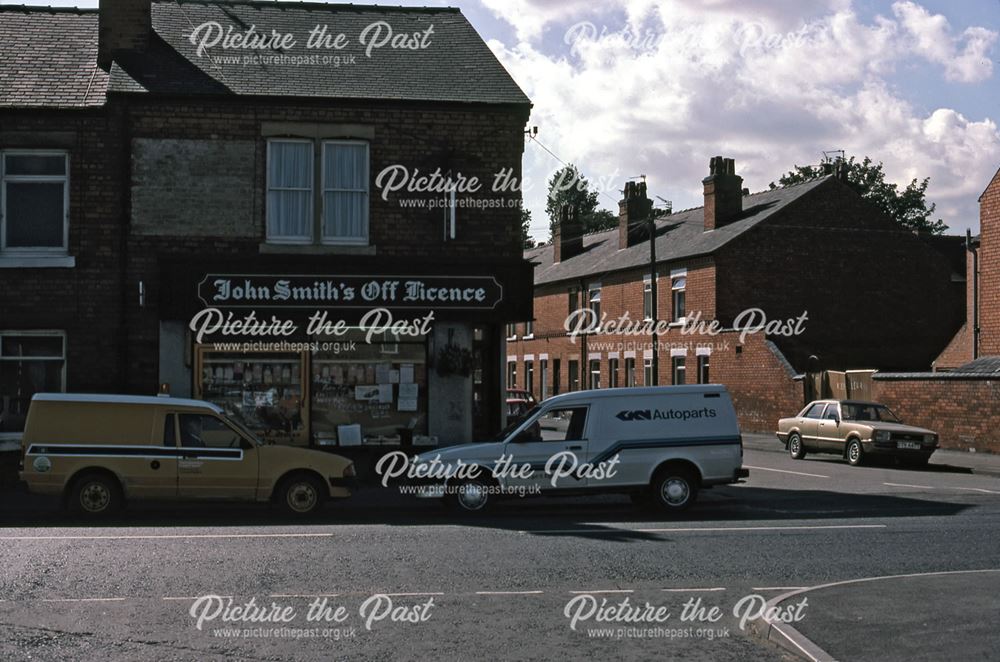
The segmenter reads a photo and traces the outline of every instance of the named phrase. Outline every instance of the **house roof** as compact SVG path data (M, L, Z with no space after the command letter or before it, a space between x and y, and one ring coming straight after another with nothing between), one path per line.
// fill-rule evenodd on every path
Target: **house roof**
M96 11L71 8L8 6L0 6L0 107L53 107L76 108L102 105L105 101L109 75L97 66L97 52L98 16Z
M148 48L143 53L117 52L109 74L97 67L98 11L14 6L0 6L0 107L73 107L103 104L108 92L129 94L274 96L530 105L530 101L462 13L454 8L400 7L291 2L183 0L152 0L153 34ZM211 47L200 56L191 36L198 26L216 22L222 29L244 34L252 25L258 34L291 34L295 45L283 51ZM392 48L391 41L367 54L359 39L366 28L376 23L382 26L381 37L419 34L432 27L423 49ZM310 33L318 26L327 26L329 35L344 34L348 45L341 50L306 48ZM246 56L268 56L272 61L245 63ZM339 56L339 66L332 59L324 64L321 58ZM375 37L370 31L367 44Z
M985 356L957 368L954 372L965 374L1000 374L1000 356Z
M203 0L154 0L152 7L154 39L145 55L117 57L111 71L111 92L133 93L219 94L483 103L488 104L531 104L527 97L462 13L456 8L395 7L314 3L283 3L250 1L214 2ZM213 22L240 34L253 26L258 33L272 33L292 34L296 44L285 51L211 48L199 57L198 46L189 39L197 26ZM381 37L418 34L433 28L423 49L392 48L390 43L370 50L370 58L360 40L367 26L383 23ZM343 33L348 44L344 49L306 48L310 33L318 26L327 26L330 37ZM244 57L286 55L285 61L244 63ZM339 67L332 60L325 64L319 58L340 56ZM305 63L291 58L316 58ZM367 43L374 41L374 32L369 32Z
M678 212L656 220L656 252L658 262L669 262L713 253L733 240L761 223L791 203L833 178L831 175L802 183L743 196L743 212L739 219L707 233L704 228L704 208L698 207ZM535 263L535 285L593 277L599 274L642 267L649 265L649 245L646 240L619 251L619 232L617 228L585 235L581 253L559 263L553 264L553 247L551 243L525 251L525 259Z

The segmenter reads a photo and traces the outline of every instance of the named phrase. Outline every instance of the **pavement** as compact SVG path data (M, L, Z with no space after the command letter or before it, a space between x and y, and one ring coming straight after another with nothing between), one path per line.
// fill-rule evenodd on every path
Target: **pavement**
M365 490L307 523L290 523L267 508L157 504L136 506L115 521L84 525L55 510L55 502L6 491L0 502L0 659L202 660L385 659L584 659L788 660L806 656L757 617L743 622L748 613L768 603L787 611L807 597L799 620L789 625L825 659L860 660L995 659L999 572L1000 479L936 454L926 470L874 465L853 468L836 457L815 455L795 462L768 436L745 436L745 465L751 469L749 482L703 491L691 512L674 519L636 510L623 497L511 500L481 518L460 518L434 504L386 490ZM210 595L294 609L287 631L264 631L262 623L225 623L222 615L197 628L198 600ZM671 616L661 624L584 618L572 626L573 609L590 604L611 608L627 599L630 605L661 607ZM345 608L345 621L327 623L309 635L308 607L322 599ZM378 594L391 598L395 615L365 626L361 605Z

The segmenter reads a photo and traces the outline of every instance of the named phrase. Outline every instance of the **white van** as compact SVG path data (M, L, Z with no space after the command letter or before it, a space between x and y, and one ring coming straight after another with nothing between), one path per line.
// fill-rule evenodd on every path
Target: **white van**
M413 459L406 478L420 486L419 496L441 498L466 511L480 511L497 496L564 495L596 493L628 493L639 503L652 503L667 511L681 511L692 505L700 488L738 482L750 474L742 465L742 441L732 401L723 385L694 385L591 390L568 393L547 399L512 424L493 442L461 445L425 453Z

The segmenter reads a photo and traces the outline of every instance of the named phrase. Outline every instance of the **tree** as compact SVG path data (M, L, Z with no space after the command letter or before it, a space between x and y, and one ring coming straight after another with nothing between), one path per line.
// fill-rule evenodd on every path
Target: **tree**
M521 229L521 235L523 248L526 249L532 248L536 245L530 234L531 214L530 210L522 206L520 209Z
M854 156L847 160L838 165L846 169L846 184L879 208L902 227L912 231L936 235L943 234L948 227L941 219L931 220L937 204L928 205L925 197L930 177L921 180L913 179L901 192L895 183L886 182L882 162L876 164L867 156L859 163ZM829 162L819 166L798 166L781 177L777 185L772 181L770 189L808 181L829 173L829 167L837 167L837 163Z
M550 221L550 232L558 221L561 207L565 204L578 207L579 219L584 233L617 227L618 219L612 212L598 208L598 192L590 190L589 182L572 163L553 174L548 183L548 197L546 203L546 212Z

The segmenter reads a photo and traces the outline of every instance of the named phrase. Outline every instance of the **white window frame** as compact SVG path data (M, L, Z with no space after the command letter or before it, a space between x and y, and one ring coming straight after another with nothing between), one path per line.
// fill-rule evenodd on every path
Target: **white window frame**
M648 321L652 319L652 278L649 276L645 276L643 280L643 320Z
M600 320L602 287L600 282L588 284L587 291L587 299L586 303L589 310L594 310L594 304L597 303L597 308L595 312L598 322Z
M39 149L10 149L0 151L0 254L27 256L67 256L69 247L69 209L70 169L69 152L65 150ZM61 247L7 247L7 182L36 183L63 183L63 242ZM65 175L7 175L6 170L6 156L63 156Z
M507 323L507 327L506 332L509 334L505 337L507 341L513 341L517 339L517 330L516 323Z
M653 365L652 358L648 357L643 359L644 386L651 386L653 382Z
M687 276L685 272L684 274L671 276L671 313L674 323L684 323L686 320L687 307L686 294L686 284ZM678 293L683 293L684 299L684 315L677 316L677 299ZM677 286L680 281L683 281L683 286Z
M592 358L588 360L589 389L601 389L601 360ZM594 366L595 362L597 364L597 368L595 372Z
M60 372L61 392L66 392L67 344L67 336L65 331L59 330L9 330L0 330L0 363L7 362L22 361L26 359L33 361L62 361L62 367ZM60 357L51 356L29 357L5 357L2 353L2 339L6 336L60 337L62 344L62 353ZM0 440L20 439L23 433L13 432L0 432Z
M316 196L315 159L315 141L307 139L285 138L269 138L267 142L265 170L266 176L265 199L265 234L267 243L285 245L311 245L315 243L317 224ZM269 195L272 190L279 191L293 191L298 192L307 191L310 195L310 209L312 217L307 225L313 231L309 237L300 237L272 235L270 221L268 216L269 204ZM303 188L271 187L271 165L272 145L280 143L309 144L312 148L313 157L310 161L310 169L309 173L310 185L308 189Z
M529 320L524 322L524 333L521 339L531 339L534 337L533 328L533 320Z
M619 358L608 358L609 370L609 388L617 388L619 385L619 378L618 374L619 366Z
M368 245L370 236L370 174L371 170L370 145L368 141L358 140L322 140L320 144L319 158L321 163L319 184L320 190L320 209L315 221L318 225L318 234L322 245ZM341 192L364 193L364 237L342 238L327 238L324 234L325 205L327 192ZM361 145L365 147L365 189L329 189L325 188L326 176L326 162L325 155L327 145Z
M678 385L677 378L680 372L684 372L684 384L687 384L687 372L686 355L671 355L671 380L673 385Z

